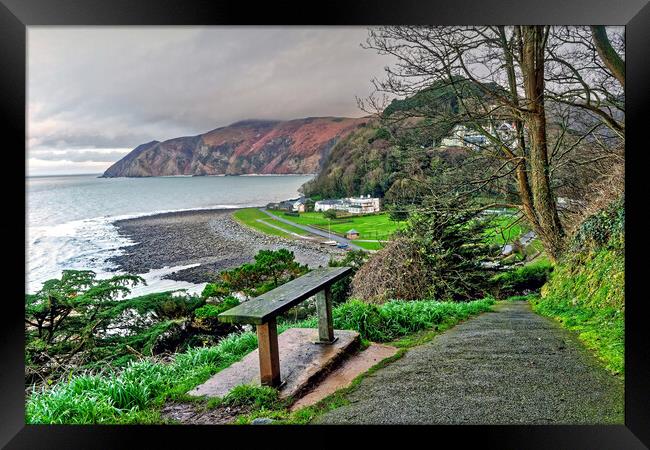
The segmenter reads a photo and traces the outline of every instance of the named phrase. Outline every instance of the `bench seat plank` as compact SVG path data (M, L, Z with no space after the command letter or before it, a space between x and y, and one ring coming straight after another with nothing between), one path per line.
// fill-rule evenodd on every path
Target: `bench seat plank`
M349 267L327 267L316 269L255 298L245 302L218 315L219 321L233 323L242 323L259 325L264 323L320 291L346 276L353 270Z

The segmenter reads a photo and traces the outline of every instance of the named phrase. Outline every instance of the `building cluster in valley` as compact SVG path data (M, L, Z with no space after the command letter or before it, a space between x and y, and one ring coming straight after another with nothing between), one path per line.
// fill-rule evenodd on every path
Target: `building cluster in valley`
M273 209L285 211L298 212L298 213L312 210L318 212L323 212L329 210L343 211L352 214L366 214L380 212L380 198L368 196L353 197L338 199L330 199L314 201L306 197L301 197L287 200L276 203L271 203L266 206L270 209Z

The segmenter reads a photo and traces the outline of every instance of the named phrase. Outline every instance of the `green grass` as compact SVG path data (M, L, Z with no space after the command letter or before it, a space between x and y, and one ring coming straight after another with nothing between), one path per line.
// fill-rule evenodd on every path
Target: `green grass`
M502 214L494 218L494 224L486 233L486 238L493 244L503 245L511 243L529 230L529 228L522 220L518 221L515 215Z
M454 321L463 320L472 315L487 311L494 303L494 299L490 298L468 302L440 302L433 300L407 301L399 301L395 300L379 305L365 303L359 300L351 300L338 306L333 309L333 320L334 328L338 329L353 330L359 332L362 338L377 342L389 342L403 336L437 326L449 320ZM317 328L317 317L312 318L290 325L295 327L308 328Z
M387 243L377 242L365 242L353 241L355 245L356 245L367 250L379 250L383 248L386 244Z
M582 254L576 254L556 266L548 282L541 291L542 295L532 300L533 309L540 314L554 318L567 328L576 331L581 341L596 354L610 372L623 375L624 368L624 253L622 248L605 248Z
M98 374L83 374L71 376L68 380L60 382L53 387L36 390L30 393L26 408L26 422L30 424L90 424L113 423L149 423L153 420L159 422L159 408L167 398L183 397L187 391L206 380L213 374L229 366L257 347L257 336L250 332L229 336L213 347L192 349L176 355L171 363L147 360L130 363L125 369Z
M387 213L372 214L359 216L353 216L329 220L323 217L322 212L310 212L302 213L297 217L283 214L278 212L276 215L299 224L308 225L327 231L329 226L330 232L344 236L347 231L353 228L360 233L360 239L388 240L391 234L399 228L403 228L403 223L399 223L391 220Z
M287 231L302 235L309 235L310 233L306 231L288 224L276 220L265 214L257 208L246 208L238 210L233 213L233 217L242 224L267 234L283 237L292 237L291 233L287 233L270 226L262 222L259 222L258 219L262 219L266 222L280 227Z
M311 235L311 233L307 231L289 224L280 221L267 216L267 219L263 219L267 222L280 227L286 230L300 235L305 236Z
M214 347L196 348L175 355L170 363L149 359L131 363L121 370L73 375L51 387L34 390L29 393L26 408L26 422L32 424L161 423L160 410L167 399L188 401L187 392L219 371L239 360L257 347L257 338L253 332L230 335ZM378 306L353 300L333 308L334 327L338 329L357 330L365 341L387 342L437 326L439 330L475 314L489 310L494 300L487 298L467 303L440 302L429 300L408 302L394 301ZM285 406L283 402L278 403L274 392L259 388L243 387L221 400L213 401L211 406L222 404L244 404L252 406L255 411L241 421L263 416ZM291 327L317 327L317 317L297 323L283 322L278 327L280 333ZM287 411L275 414L287 416Z
M232 389L225 397L221 398L216 397L209 400L205 405L209 408L213 408L221 406L247 406L256 409L276 409L281 407L286 403L279 399L279 394L277 390L271 387L265 386L239 385Z
M321 212L309 212L301 213L297 216L289 215L279 211L270 211L275 215L298 224L311 226L344 237L348 230L355 229L360 233L360 240L378 240L387 241L396 230L404 228L406 222L398 222L392 221L387 213L370 214L357 216L349 216L336 219L326 219ZM256 208L247 208L236 211L233 215L239 222L267 234L284 237L292 236L256 220L262 219L277 226L300 235L306 236L311 234L301 229L271 218ZM507 243L511 243L530 229L521 221L514 223L515 219L514 215L500 215L495 220L495 224L486 232L486 239L494 244L503 245ZM384 247L386 243L374 242L360 242L356 241L355 244L362 248L369 250L378 250Z

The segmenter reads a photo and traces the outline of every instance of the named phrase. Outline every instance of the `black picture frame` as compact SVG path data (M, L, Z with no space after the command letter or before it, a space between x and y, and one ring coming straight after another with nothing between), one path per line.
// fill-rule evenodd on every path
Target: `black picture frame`
M332 432L351 432L350 436L378 438L391 435L408 445L440 445L448 438L456 445L470 440L489 448L609 448L647 448L650 444L650 348L645 327L646 315L643 263L648 247L643 240L643 154L647 147L643 139L646 124L650 71L650 8L647 0L629 0L613 2L605 0L519 0L447 1L335 0L319 3L288 1L253 4L241 1L167 0L0 0L0 122L6 130L2 155L7 165L2 177L2 191L12 204L0 225L4 244L11 244L11 251L5 252L4 297L0 331L0 445L11 448L115 448L134 444L138 438L146 438L144 448L196 445L198 435L215 445L250 445L252 440L283 445L294 443L307 446L317 443L339 445L341 439ZM626 26L626 98L627 102L626 183L626 271L625 426L458 426L408 427L407 435L392 427L368 427L360 433L353 427L246 427L170 426L25 426L23 304L18 299L25 295L19 281L25 277L25 250L19 238L24 236L25 199L17 188L23 182L25 163L19 148L26 149L26 27L33 25L359 25L397 24L401 23L435 25L466 24L598 24ZM225 436L238 438L238 443L224 443ZM427 440L416 444L414 432Z

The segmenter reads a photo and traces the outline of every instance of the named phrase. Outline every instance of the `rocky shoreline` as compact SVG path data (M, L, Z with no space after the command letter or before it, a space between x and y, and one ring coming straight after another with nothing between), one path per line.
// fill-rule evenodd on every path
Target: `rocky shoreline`
M142 274L152 269L199 264L198 266L174 272L164 277L172 280L201 283L213 281L220 272L252 261L259 250L285 248L294 252L297 261L311 267L326 266L331 258L343 255L345 251L337 248L327 247L308 241L287 239L263 234L238 223L232 218L233 209L215 209L166 213L118 221L114 223L120 234L137 243L123 248L125 254L109 259L118 269L131 274Z

